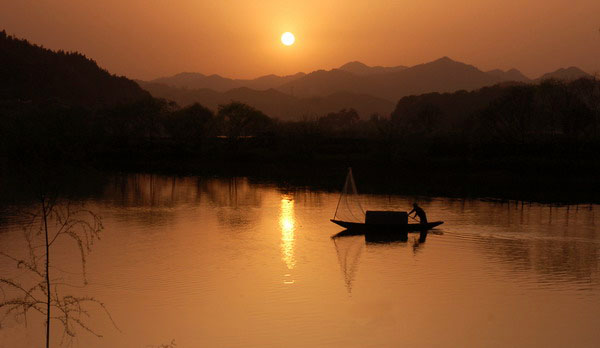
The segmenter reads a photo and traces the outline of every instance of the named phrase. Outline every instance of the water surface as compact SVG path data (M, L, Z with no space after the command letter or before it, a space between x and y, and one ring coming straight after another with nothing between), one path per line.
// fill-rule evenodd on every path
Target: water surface
M68 291L94 296L106 303L120 331L113 328L102 312L93 312L88 323L105 337L97 338L80 330L72 345L76 347L154 347L175 340L177 347L271 347L466 346L569 346L590 347L600 345L600 333L596 320L600 312L600 253L599 208L595 205L557 206L494 201L372 195L361 196L366 208L408 210L416 198L432 220L445 220L445 224L428 235L424 244L411 235L407 242L367 243L363 236L330 238L342 229L330 222L339 194L265 184L255 184L244 178L227 179L136 174L111 178L101 191L84 199L87 206L102 216L105 229L87 261L89 286ZM26 327L6 319L0 332L0 347L40 346L44 331L43 323L32 313ZM17 252L22 235L14 217L7 217L0 233L0 249ZM55 272L65 271L68 278L78 271L70 255L76 251L71 244L57 245ZM14 274L14 263L0 261L1 274ZM60 341L60 326L54 325L56 340Z

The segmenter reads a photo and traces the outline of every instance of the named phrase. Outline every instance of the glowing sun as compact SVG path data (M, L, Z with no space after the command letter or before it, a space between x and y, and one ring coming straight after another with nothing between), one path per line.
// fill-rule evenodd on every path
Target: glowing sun
M293 34L290 32L286 32L281 35L281 41L284 45L289 46L290 46L295 43L295 38Z

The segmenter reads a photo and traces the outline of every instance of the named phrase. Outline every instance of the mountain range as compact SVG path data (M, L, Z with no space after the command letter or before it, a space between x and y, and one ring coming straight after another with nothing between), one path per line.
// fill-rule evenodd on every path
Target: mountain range
M300 73L285 76L269 75L253 79L235 79L225 78L218 75L205 75L198 73L183 73L150 81L137 81L141 87L147 90L154 96L172 100L181 105L186 105L196 102L212 108L232 100L240 101L260 109L270 116L290 120L309 115L320 115L346 108L355 108L363 118L372 114L389 115L400 98L410 95L418 95L431 92L448 93L460 90L472 90L505 82L534 83L551 78L570 80L591 75L575 67L559 70L545 74L537 79L530 79L515 68L505 71L498 69L485 72L473 66L444 57L434 61L409 67L403 66L386 67L378 66L370 66L356 61L345 64L335 69L314 71L308 74Z
M243 102L259 109L270 116L286 120L296 120L306 117L319 116L346 108L353 108L364 118L374 114L388 116L402 97L435 92L440 93L474 89L512 81L519 83L537 83L545 78L568 79L591 76L576 67L561 69L532 80L515 69L483 71L473 66L444 57L434 61L409 67L405 66L369 66L356 61L345 64L336 69L316 71L285 76L268 75L253 79L232 79L214 75L205 75L198 73L183 73L150 81L133 81L125 77L111 74L97 65L95 61L75 52L53 51L7 35L5 31L0 31L0 101L16 101L21 102L55 100L74 105L98 107L128 103L148 98L152 96L172 100L183 106L198 102L214 110L221 104L225 104L233 100Z

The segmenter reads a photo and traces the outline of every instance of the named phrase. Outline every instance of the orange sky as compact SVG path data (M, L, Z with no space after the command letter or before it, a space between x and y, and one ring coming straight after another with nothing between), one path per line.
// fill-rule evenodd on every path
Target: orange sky
M296 1L274 0L223 0L219 1L183 0L0 0L0 27L9 33L49 48L83 52L109 71L133 78L149 79L185 71L244 78L272 73L285 74L337 67L349 61L358 60L370 65L412 65L433 60L444 56L475 65L483 70L517 68L531 77L562 67L575 65L591 73L600 72L600 0L379 0L308 0ZM296 36L296 44L285 48L278 39L283 31L292 31Z

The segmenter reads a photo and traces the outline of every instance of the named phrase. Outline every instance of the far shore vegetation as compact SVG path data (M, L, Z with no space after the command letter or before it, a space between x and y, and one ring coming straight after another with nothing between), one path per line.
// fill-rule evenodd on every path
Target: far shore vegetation
M450 187L459 182L489 186L489 194L506 191L518 193L521 187L551 195L555 190L593 201L592 188L597 190L600 165L600 80L580 79L569 82L550 80L534 85L493 86L470 92L462 91L449 94L434 93L402 98L391 116L372 115L365 119L349 108L319 117L309 117L301 121L278 121L247 105L235 102L220 106L215 112L197 104L182 108L171 102L148 97L135 102L100 108L86 108L52 100L42 102L8 101L1 102L0 151L3 161L9 168L12 163L61 162L89 164L93 166L153 170L188 170L205 166L230 167L241 162L256 167L282 165L294 170L353 166L373 169L373 177L397 175L421 188L433 180L434 187L445 181Z

